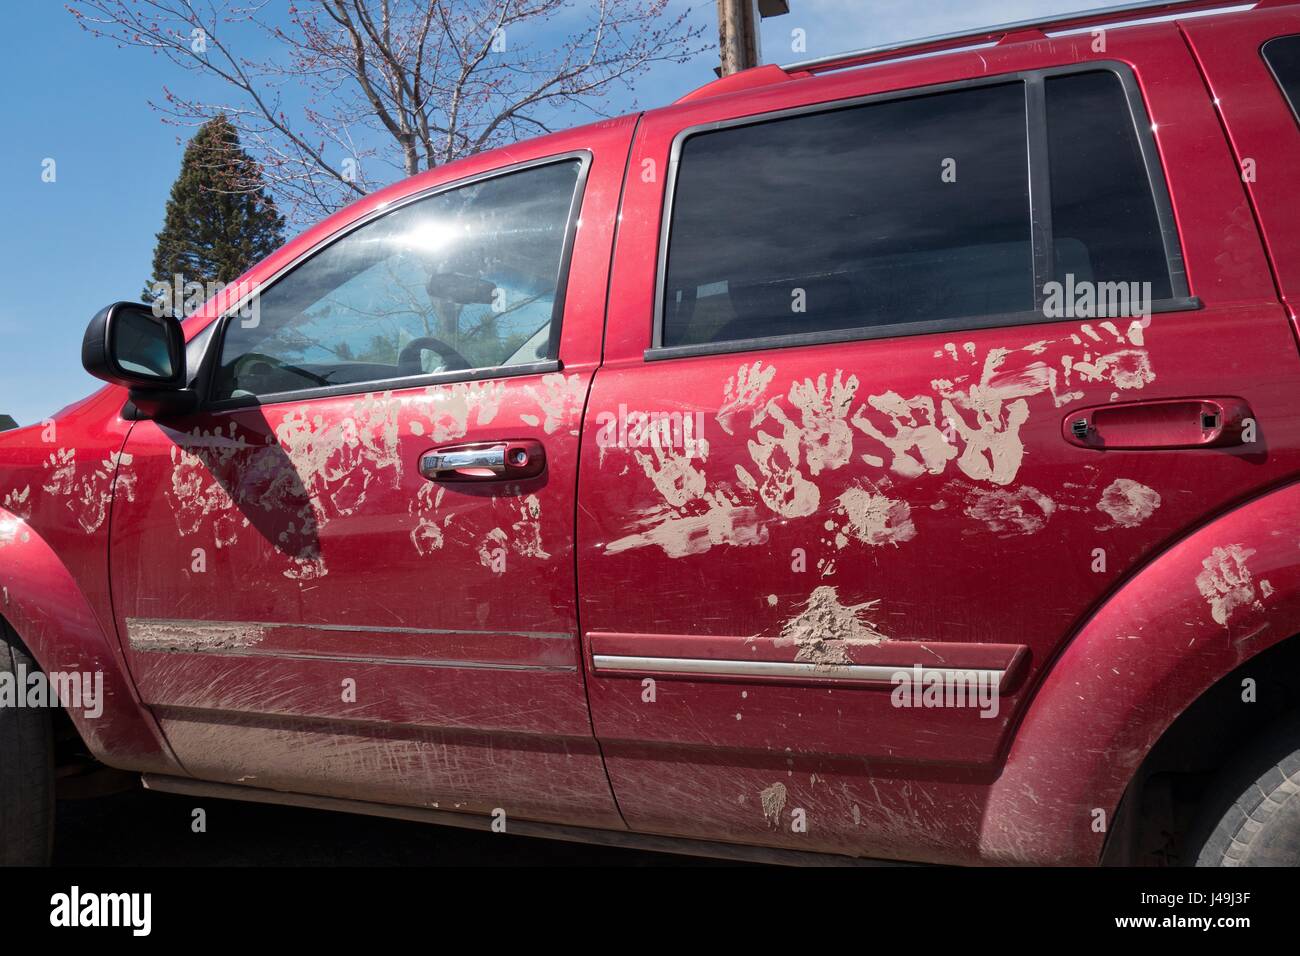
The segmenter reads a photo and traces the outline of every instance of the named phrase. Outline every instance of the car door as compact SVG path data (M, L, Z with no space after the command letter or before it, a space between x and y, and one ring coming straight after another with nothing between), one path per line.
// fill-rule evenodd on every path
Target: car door
M976 859L981 829L1016 822L983 820L984 796L1036 684L1079 624L1134 568L1202 519L1295 470L1297 351L1247 211L1236 166L1175 24L1112 32L1103 54L1086 34L774 83L746 94L700 98L644 117L633 146L613 275L605 360L590 397L580 482L579 584L593 718L619 806L632 829L895 858L956 862ZM1235 602L1268 599L1248 575L1248 556L1227 542L1205 561L1206 610L1229 618Z
M632 125L621 121L492 154L379 195L271 277L253 273L261 292L207 330L203 408L194 414L135 424L126 444L113 514L113 586L118 627L136 681L184 768L198 778L272 789L591 825L620 826L591 729L579 663L572 554L577 456L582 406L596 364L615 206Z

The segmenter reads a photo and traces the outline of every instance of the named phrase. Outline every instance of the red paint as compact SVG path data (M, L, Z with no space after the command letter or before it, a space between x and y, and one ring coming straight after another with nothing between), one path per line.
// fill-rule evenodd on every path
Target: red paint
M381 207L432 186L577 149L591 155L563 317L559 373L310 399L133 424L119 416L126 393L112 386L55 416L53 441L39 425L0 435L0 580L9 598L0 609L45 669L100 669L110 696L100 719L71 714L93 753L112 766L249 786L578 825L930 862L1096 862L1103 846L1087 815L1114 808L1141 761L1171 722L1228 671L1300 629L1300 551L1294 526L1300 473L1300 363L1291 322L1300 288L1300 214L1294 194L1300 132L1257 52L1266 39L1300 31L1295 5L1109 30L1104 54L1092 51L1092 36L1015 35L989 49L786 77L769 67L710 85L673 106L488 152L392 186L334 215L253 268L241 281L256 285ZM990 353L1008 350L997 375L1136 344L1077 320L648 362L664 183L673 138L686 127L861 96L1101 59L1130 66L1152 118L1196 310L1154 315L1139 344L1156 376L1131 393L1103 383L1029 394L1023 460L1012 484L973 481L953 464L906 479L889 470L890 449L854 425L851 459L816 476L817 508L784 516L738 489L737 468L755 471L752 443L780 428L745 411L720 420L725 385L743 367L776 368L763 396L798 421L790 386L856 387L848 408L881 429L868 395L930 395L934 380L979 383ZM646 450L600 446L601 422L623 408L702 416L708 459L694 461L711 490L728 489L749 507L742 530L716 531L698 494L668 503L653 478L662 463ZM1004 670L997 714L895 706L889 683L840 679L838 665ZM530 455L515 474L431 481L419 473L426 453L503 442ZM871 623L868 637L829 662L799 637L800 614L829 597ZM905 504L913 532L869 543L855 536L840 498L865 490ZM786 677L596 667L595 656L815 666ZM1212 563L1248 549L1256 598L1215 619ZM293 458L284 437L303 425L367 439L318 459ZM443 437L412 425L486 390L496 410ZM671 515L699 522L676 544L635 538ZM192 339L236 300L220 295L185 325ZM1159 506L1131 516L1124 492L1135 484L1158 494ZM1086 417L1099 440L1075 440L1070 422ZM1256 444L1235 443L1246 416L1259 425ZM791 809L806 811L808 832L791 832ZM505 565L484 545L502 531ZM1242 159L1257 159L1258 178L1242 182Z

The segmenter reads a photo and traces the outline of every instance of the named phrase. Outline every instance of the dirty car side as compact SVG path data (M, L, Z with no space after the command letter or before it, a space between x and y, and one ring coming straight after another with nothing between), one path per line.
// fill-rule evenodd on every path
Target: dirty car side
M153 776L550 824L865 857L934 862L1098 863L1124 796L1163 734L1224 677L1300 632L1300 364L1294 303L1300 291L1300 130L1259 46L1300 31L1296 7L1276 8L1108 30L1102 51L1091 33L1017 35L989 48L859 68L757 73L747 87L704 90L673 106L541 138L451 164L369 196L294 240L184 322L198 409L152 418L130 415L126 389L111 385L45 423L0 435L0 612L44 669L103 672L103 715L67 708L86 747L104 764ZM395 375L330 324L350 308L358 325L407 261L362 265L335 281L369 236L429 261L458 238L390 226L440 202L444 211L492 203L538 224L535 236L501 240L557 274L543 289L516 263L480 266L506 301L486 304L444 278L419 283L437 303L460 298L459 325L434 307L428 336L402 339ZM1154 307L1145 314L1054 313L1044 286L1056 280L1149 282ZM933 706L899 694L895 674L977 672L996 690L983 708ZM430 471L427 457L503 446L533 450L541 472ZM509 343L510 361L476 359L464 317L474 313L476 340ZM440 368L411 359L419 342L444 353ZM249 289L263 299L258 321L239 311ZM541 339L513 330L536 313Z

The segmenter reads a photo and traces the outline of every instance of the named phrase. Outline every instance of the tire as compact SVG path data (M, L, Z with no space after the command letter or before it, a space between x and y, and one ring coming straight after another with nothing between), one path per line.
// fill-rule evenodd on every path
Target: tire
M54 805L54 781L52 715L48 709L4 706L0 708L0 865L49 865L52 848ZM39 669L12 632L0 621L0 673L5 681L15 680L20 664L28 675Z
M1196 866L1300 866L1300 715L1292 715L1276 726L1235 763L1228 767L1211 786L1198 827L1199 838L1191 842Z

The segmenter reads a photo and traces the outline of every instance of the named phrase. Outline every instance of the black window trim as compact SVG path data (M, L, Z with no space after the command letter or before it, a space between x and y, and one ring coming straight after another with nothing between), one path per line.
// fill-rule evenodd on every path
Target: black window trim
M1300 41L1300 33L1291 33L1272 37L1261 44L1259 50L1260 56L1273 79L1275 85L1291 113L1293 121L1300 127L1300 101L1293 101L1291 95L1274 66L1268 55L1268 47L1281 41L1289 40Z
M211 324L220 326L209 342L196 380L202 382L201 412L215 412L281 405L315 399L426 387L435 385L559 372L563 366L558 357L563 316L567 298L567 286L583 201L593 154L584 148L507 165L428 187L377 208L342 229L328 235L281 268L253 292L248 293ZM256 396L213 400L211 396L228 326L254 295L262 294L310 259L357 230L404 207L448 191L527 170L576 160L580 163L569 208L551 319L550 346L554 359L508 366L494 366L299 389Z
M1090 60L1079 63L1000 74L805 105L766 113L729 118L683 128L673 138L662 206L655 288L651 346L643 352L644 361L732 353L1001 327L1074 321L1047 317L1042 310L1044 287L1051 277L1052 249L1050 179L1048 172L1045 81L1049 77L1106 70L1118 76L1125 95L1154 204L1169 273L1171 297L1151 303L1152 314L1201 309L1202 300L1190 294L1173 207L1154 140L1151 120L1130 65L1112 60ZM878 102L909 99L984 86L1003 85L1017 81L1025 84L1030 227L1033 257L1035 309L1027 312L990 314L664 347L662 338L665 315L667 259L674 201L683 145L691 136L735 127L750 126L793 117L840 110Z

